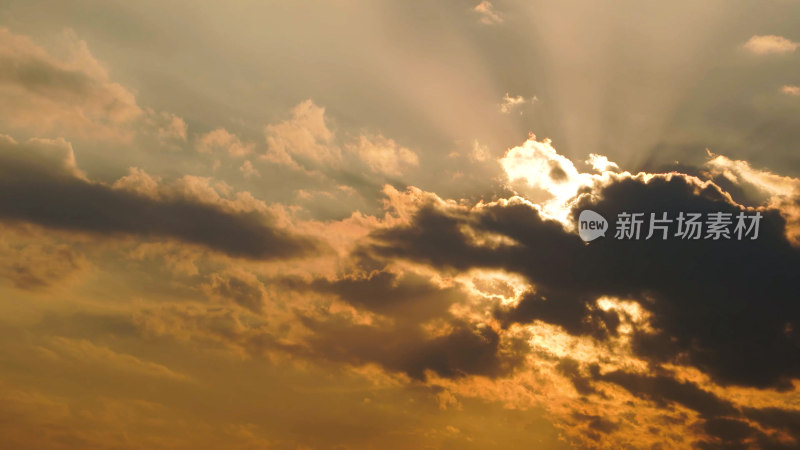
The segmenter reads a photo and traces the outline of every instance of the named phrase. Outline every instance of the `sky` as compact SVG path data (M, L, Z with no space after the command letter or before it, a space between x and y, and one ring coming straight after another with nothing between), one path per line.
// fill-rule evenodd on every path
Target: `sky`
M800 441L800 3L794 0L594 1L445 0L434 2L344 0L232 1L3 0L0 4L0 419L1 447L19 449L179 449L798 448ZM675 218L684 213L759 216L757 235L719 239L651 238L615 237L614 220L624 211ZM586 243L579 235L579 212L589 209L610 220L605 236Z

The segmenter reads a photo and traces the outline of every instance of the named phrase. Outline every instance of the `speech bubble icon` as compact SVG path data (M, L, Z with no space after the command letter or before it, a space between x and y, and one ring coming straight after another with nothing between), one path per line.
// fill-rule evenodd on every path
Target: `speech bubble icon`
M579 216L578 225L579 236L586 242L589 242L601 236L604 236L608 228L608 223L604 217L597 213L591 210L582 210Z

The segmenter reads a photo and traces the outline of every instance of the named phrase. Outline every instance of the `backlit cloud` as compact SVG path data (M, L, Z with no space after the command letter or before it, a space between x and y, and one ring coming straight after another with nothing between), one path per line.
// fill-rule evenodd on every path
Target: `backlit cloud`
M44 5L34 0L3 6L0 33L0 384L0 436L9 448L353 448L796 448L800 442L800 284L800 169L796 149L800 127L794 89L797 45L785 30L797 29L800 7L788 1L756 9L735 3L647 2L628 8L594 2L400 2L285 2L282 6L200 1L191 12L169 2L106 2L100 20L79 4ZM701 213L760 214L758 239L644 239L615 239L615 219L624 211L660 214ZM575 221L586 208L608 220L607 235L584 243ZM741 18L787 37L742 34ZM742 64L742 52L765 57L764 64Z

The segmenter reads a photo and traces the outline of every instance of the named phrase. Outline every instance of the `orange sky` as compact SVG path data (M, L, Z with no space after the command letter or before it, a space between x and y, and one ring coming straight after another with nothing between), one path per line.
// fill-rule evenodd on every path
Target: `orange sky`
M799 6L793 2L667 2L515 1L371 2L357 0L277 2L111 2L30 0L0 4L0 442L0 449L371 448L795 448L800 440L800 289L800 163L797 152L800 106ZM610 214L620 211L758 211L765 217L758 240L618 242L610 236L585 244L575 231L576 212L587 208Z

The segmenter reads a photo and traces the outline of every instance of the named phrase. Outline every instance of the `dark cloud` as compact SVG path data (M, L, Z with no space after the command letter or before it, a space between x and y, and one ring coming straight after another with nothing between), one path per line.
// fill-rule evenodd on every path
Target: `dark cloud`
M521 362L522 348L518 346L507 349L502 347L498 333L490 327L478 327L466 323L455 321L448 324L448 329L443 335L429 336L420 327L407 325L385 327L353 324L349 322L332 320L318 321L305 318L303 323L315 333L310 339L313 350L319 357L356 364L376 363L391 371L402 372L415 379L424 380L426 371L431 371L441 376L454 378L469 375L480 375L495 377L508 374Z
M610 433L618 430L620 425L603 417L594 415L579 413L576 412L572 415L574 419L587 423L588 427L595 432L604 433Z
M537 288L513 309L499 309L496 315L504 323L542 320L561 325L573 334L613 335L616 329L613 314L589 313L587 304L603 294L634 299L653 314L654 335L636 331L634 343L637 354L655 361L674 361L680 354L719 382L762 387L772 386L787 387L789 378L800 376L800 349L796 332L800 321L800 289L796 274L800 272L800 255L785 238L785 223L777 210L764 210L758 240L683 241L679 239L626 241L606 237L585 245L575 234L567 233L558 223L542 219L535 208L521 202L493 205L471 213L428 205L421 208L410 225L374 233L378 243L372 248L377 255L413 259L441 268L497 267L525 275ZM592 197L584 196L574 212L587 207L613 220L620 211L668 213L671 218L682 212L739 212L739 207L729 202L723 192L714 185L701 185L681 175L655 177L647 182L622 175ZM463 226L512 238L518 245L502 245L492 248L478 246L461 231Z
M577 392L582 395L586 395L593 394L597 392L591 383L590 378L583 375L580 370L580 366L579 362L571 358L563 358L556 364L556 370L570 381Z
M704 427L706 432L715 439L711 442L702 442L698 444L700 448L725 448L736 447L743 448L741 443L746 439L754 437L756 430L750 426L747 422L735 419L723 418L714 418L706 420Z
M405 273L401 275L386 271L372 272L369 276L347 276L335 280L321 279L314 280L310 287L316 291L332 293L353 306L393 317L400 317L404 320L425 319L444 315L450 305L463 299L463 292L454 288L441 288L432 284L428 278L412 273Z
M676 351L686 352L690 363L700 368L722 383L735 383L761 387L786 385L788 379L800 375L800 349L795 332L800 318L798 300L800 293L796 275L800 269L800 254L785 238L785 223L777 210L766 210L758 240L712 241L655 240L625 242L607 239L588 246L585 260L595 263L598 285L616 295L652 299L644 306L653 313L653 325L662 332L655 336L640 334L636 342L638 354L661 360L674 357ZM580 207L591 207L607 217L613 217L620 211L665 211L675 218L680 211L705 213L719 211L735 213L740 210L725 200L714 187L698 188L679 175L670 179L656 178L646 184L629 179L610 185L602 192L603 200L596 204L583 203Z
M167 238L200 245L238 257L265 259L299 256L318 248L315 242L278 228L271 218L256 212L230 212L210 204L187 198L159 200L135 193L112 188L80 177L70 151L62 141L59 145L39 141L21 145L4 138L0 144L0 220L29 222L52 228L111 236L125 234L157 238Z
M519 341L502 342L499 333L491 327L473 324L453 317L448 311L451 305L466 301L466 293L455 287L440 287L421 275L406 273L400 275L385 271L376 271L367 276L348 276L333 280L318 279L304 286L296 280L290 282L295 289L309 289L317 292L334 294L340 299L358 308L378 313L387 319L387 323L362 325L334 316L324 318L304 316L300 319L314 333L309 342L315 357L343 361L354 364L376 363L391 371L402 372L415 379L424 379L427 370L444 377L458 377L471 374L494 377L510 373L520 363L527 347ZM425 330L432 322L439 331Z
M745 408L744 411L746 416L751 419L768 424L770 426L790 431L794 430L795 434L800 438L800 410L795 410L789 411L778 408L765 408L761 409L751 408Z
M673 373L664 371L655 375L646 375L617 371L601 374L596 367L590 367L588 373L581 372L577 361L568 358L559 361L557 368L562 374L569 378L580 392L586 394L597 394L593 383L600 381L615 384L624 388L633 395L641 399L655 403L660 409L671 410L677 405L696 411L699 415L699 420L692 425L706 437L694 443L695 448L739 448L743 442L755 443L758 448L791 448L791 444L780 440L758 428L783 431L798 440L800 427L800 412L775 408L741 408L709 391L703 389L694 383L676 380ZM613 433L620 426L601 417L575 412L572 417L587 424L592 432L604 434ZM669 419L665 415L664 420L672 422L678 418ZM655 433L659 432L656 425L651 431ZM684 416L682 421L689 421L688 417ZM598 434L594 440L600 439Z
M75 70L67 70L59 67L51 62L30 57L26 58L20 58L0 57L0 84L11 84L20 86L31 92L51 98L70 100L74 101L91 94L96 87L97 81L90 77L87 73Z
M656 402L661 407L667 407L669 402L677 403L699 412L701 416L710 418L734 414L738 412L731 403L718 397L710 392L703 390L693 383L677 381L670 375L643 376L620 371L616 371L602 375L597 374L597 379L614 383L620 385L636 396Z

